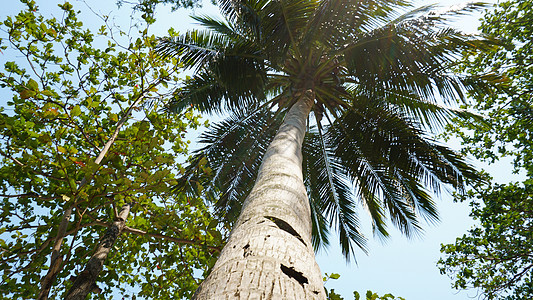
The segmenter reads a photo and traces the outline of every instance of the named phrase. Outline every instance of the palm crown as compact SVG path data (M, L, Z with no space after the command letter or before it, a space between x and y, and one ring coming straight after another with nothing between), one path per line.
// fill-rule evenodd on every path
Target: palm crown
M431 6L423 7L401 15L396 13L408 7L406 1L288 0L221 0L220 5L225 21L207 17L194 17L207 29L191 31L177 38L161 40L157 50L164 55L180 57L183 64L195 70L195 75L182 86L170 108L176 110L191 106L205 113L230 112L231 116L204 133L201 141L207 145L199 151L199 156L206 156L214 173L213 184L216 188L218 208L231 220L252 187L262 156L289 108L307 91L311 91L314 97L311 122L303 146L303 171L312 213L314 246L327 244L329 227L333 226L338 230L342 251L348 257L353 251L354 244L364 249L365 239L358 228L356 205L358 201L370 212L374 232L381 237L387 236L386 217L407 236L420 230L419 215L431 221L439 218L431 194L448 185L461 189L465 178L475 179L475 172L459 155L434 141L428 131L444 124L452 117L474 117L470 114L445 106L465 98L465 92L484 92L489 78L464 77L450 72L455 57L463 51L476 51L492 44L486 40L478 39L445 27L444 17L476 8L480 4L469 4L459 11L449 11L444 14L431 13Z

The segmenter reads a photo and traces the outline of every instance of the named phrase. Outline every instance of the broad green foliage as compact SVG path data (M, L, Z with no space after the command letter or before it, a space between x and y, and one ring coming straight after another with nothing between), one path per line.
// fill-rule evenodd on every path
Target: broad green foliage
M531 228L533 220L533 182L529 180L522 184L512 184L494 187L480 192L472 203L472 211L471 216L481 224L456 240L455 244L443 245L442 250L447 256L439 261L440 273L447 274L455 279L453 286L458 289L475 288L481 288L486 299L531 299L533 295L533 232Z
M484 16L480 29L485 33L501 39L505 45L483 54L467 57L464 63L465 70L473 74L479 74L489 69L506 75L509 81L508 89L482 96L473 96L471 107L488 116L486 126L479 126L457 120L456 126L449 128L462 139L465 151L482 160L493 162L505 156L514 158L514 171L525 171L527 177L524 182L490 186L478 186L469 194L472 199L472 216L481 223L453 244L443 246L442 251L447 256L439 261L441 272L447 274L454 280L454 288L478 288L484 297L491 299L533 299L532 267L533 241L531 226L533 219L532 210L533 156L533 103L531 99L533 92L533 41L531 37L533 25L533 1L511 0L499 3L495 9Z
M202 5L201 0L138 0L134 1L120 0L116 0L118 7L122 6L125 4L132 4L134 9L142 12L142 18L149 23L156 22L154 13L156 8L161 5L170 5L173 12L174 11L179 8L193 8L198 7Z
M162 105L174 92L166 86L178 80L176 62L163 61L151 50L156 41L143 22L125 31L103 22L97 34L84 27L72 5L68 3L61 4L58 17L44 18L33 0L22 0L27 9L1 22L0 48L3 65L0 74L1 99L0 118L0 299L35 298L40 288L39 284L50 264L50 254L64 210L69 206L74 209L61 250L65 262L49 296L55 299L61 297L71 284L69 278L82 270L99 238L124 203L133 203L132 211L125 232L117 241L99 279L100 294L93 298L108 299L119 294L123 297L165 299L189 297L197 285L197 276L206 271L221 244L221 235L202 201L170 190L183 170L177 158L184 160L187 149L186 132L199 126L198 116L187 110L180 114L160 113ZM119 125L125 120L117 138L99 165L94 161ZM87 184L81 185L85 177Z
M515 158L515 166L527 168L529 176L533 176L533 156L532 119L533 105L531 99L533 92L533 41L531 37L533 25L533 1L517 0L512 0L499 3L495 10L487 14L483 20L480 28L482 32L500 39L505 45L482 54L466 59L464 65L465 70L473 74L483 73L488 70L505 74L510 83L507 90L483 95L473 95L473 102L470 107L477 110L488 116L487 121L489 126L478 126L474 123L466 123L458 120L457 126L448 128L455 131L463 140L465 150L473 154L478 158L493 161L502 156L510 156Z
M365 295L364 300L406 300L401 297L396 297L389 293L382 296L380 296L376 293L371 292L373 291L368 290ZM342 300L345 299L335 292L334 289L329 290L325 287L327 298L329 300ZM328 274L327 272L323 278L325 284L330 280L337 280L341 275L334 273ZM363 300L359 292L355 291L353 292L354 300Z

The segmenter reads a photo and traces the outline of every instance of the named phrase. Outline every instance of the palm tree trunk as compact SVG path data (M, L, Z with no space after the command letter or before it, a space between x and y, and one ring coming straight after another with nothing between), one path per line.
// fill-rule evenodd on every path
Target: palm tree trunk
M224 248L210 274L197 290L193 298L200 299L326 299L321 273L315 259L311 239L312 224L309 202L303 181L301 148L306 130L306 121L313 104L314 97L312 91L306 91L288 112L283 123L266 152L253 189L245 201L240 215Z
M130 211L130 204L125 204L122 208L117 219L114 222L106 231L95 252L88 262L85 268L76 278L72 286L65 297L66 300L85 300L88 294L94 290L98 290L96 283L99 273L103 270L103 265L111 249L117 238L122 232L125 226L125 223Z

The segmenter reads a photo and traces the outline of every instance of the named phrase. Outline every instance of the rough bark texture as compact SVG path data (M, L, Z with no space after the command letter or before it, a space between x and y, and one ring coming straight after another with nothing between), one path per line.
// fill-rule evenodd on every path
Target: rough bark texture
M97 249L88 262L85 268L76 278L71 288L64 299L71 300L82 300L86 299L87 295L94 290L98 290L96 283L99 273L103 270L103 265L111 249L117 238L122 232L125 226L125 222L129 214L131 205L125 204L122 208L117 219L114 222L106 231Z
M240 215L233 229L229 239L212 271L195 293L194 299L326 299L321 273L315 259L311 239L312 224L309 204L303 180L301 147L306 129L306 122L313 103L313 94L307 91L286 115L284 122L267 150L254 187L245 201Z
M57 275L61 270L63 266L63 257L60 253L61 245L63 241L68 225L72 212L72 206L69 206L65 211L61 222L58 231L58 233L53 246L51 258L50 267L47 273L41 282L41 289L39 294L36 300L47 300L49 292Z

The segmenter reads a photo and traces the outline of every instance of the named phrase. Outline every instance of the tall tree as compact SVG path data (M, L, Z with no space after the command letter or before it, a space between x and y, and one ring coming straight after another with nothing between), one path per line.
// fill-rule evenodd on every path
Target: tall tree
M446 274L454 280L453 287L457 289L477 289L483 299L495 299L510 300L531 299L533 295L533 239L532 235L533 181L529 179L523 183L515 183L488 187L484 186L475 193L471 193L472 216L479 224L457 239L454 244L443 245L441 251L447 256L439 260L438 264L442 274Z
M178 81L179 65L163 60L151 50L157 41L143 22L125 31L103 21L97 34L82 24L73 6L68 3L61 4L54 12L62 18L44 17L34 1L24 0L24 11L2 21L0 47L3 63L0 75L2 102L0 110L0 299L60 298L73 283L68 279L79 277L91 256L107 251L107 257L100 257L104 267L98 279L99 297L108 299L117 294L142 298L178 298L190 296L197 286L198 271L206 271L221 242L221 235L204 202L171 190L184 170L179 161L184 161L187 150L186 132L199 126L198 116L189 111L174 115L160 113L160 107L174 92L166 85ZM119 209L126 205L132 208L121 230L127 235L118 236L111 248L105 249L98 248L99 240L120 216Z
M497 161L502 157L514 158L513 164L507 168L525 174L524 181L519 183L492 184L476 186L469 196L459 199L472 201L472 217L480 223L457 240L453 244L443 245L442 251L446 256L439 261L441 272L451 277L454 281L453 286L458 289L477 289L485 299L533 299L533 238L531 234L533 195L533 103L531 99L533 92L533 43L530 32L533 25L533 1L525 0L510 0L501 2L483 17L480 29L483 33L495 36L503 41L504 45L487 52L465 58L463 64L465 71L476 75L490 70L504 74L511 81L505 92L494 93L481 97L473 97L468 106L488 116L488 126L479 126L459 120L449 129L462 139L465 152L472 154L477 158L490 163Z
M88 294L98 288L96 282L98 275L102 272L104 264L109 254L117 239L123 231L129 214L131 205L125 204L122 208L116 219L110 227L106 231L99 243L94 253L87 263L84 269L74 280L72 286L66 294L65 299L70 300L82 300L86 299Z
M224 0L219 2L225 21L202 16L194 18L208 29L192 31L179 37L163 39L158 49L165 56L179 56L184 65L194 69L196 74L183 85L171 108L178 110L192 106L204 112L230 111L234 115L203 136L207 146L203 149L215 176L214 184L221 193L218 202L221 211L230 217L240 211L228 241L209 276L200 286L195 295L196 299L250 298L325 299L320 272L314 260L313 247L327 241L327 232L330 225L338 229L343 252L348 258L356 245L364 247L365 239L359 231L355 205L358 200L369 210L376 235L387 236L387 217L407 235L415 233L420 229L419 218L437 219L437 212L431 195L447 184L461 189L465 178L474 178L473 170L455 153L434 141L426 130L444 124L453 116L465 116L469 114L444 106L464 99L464 91L485 92L486 82L479 77L464 77L450 72L454 57L462 51L474 51L489 47L490 43L443 26L445 16L476 8L478 4L469 4L462 10L438 14L425 7L401 15L396 12L407 6L406 1L316 1ZM314 121L307 123L308 116L314 116Z

